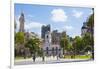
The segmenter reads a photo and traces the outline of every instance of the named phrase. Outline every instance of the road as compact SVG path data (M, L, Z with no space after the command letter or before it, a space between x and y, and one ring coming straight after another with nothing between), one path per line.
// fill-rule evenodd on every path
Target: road
M91 60L89 59L58 59L58 61L56 57L47 57L49 58L45 57L45 61L42 61L42 58L38 57L38 59L37 57L34 63L32 59L33 58L27 59L15 60L14 65L24 65L37 64L48 64L59 63L63 63L76 62L89 61Z

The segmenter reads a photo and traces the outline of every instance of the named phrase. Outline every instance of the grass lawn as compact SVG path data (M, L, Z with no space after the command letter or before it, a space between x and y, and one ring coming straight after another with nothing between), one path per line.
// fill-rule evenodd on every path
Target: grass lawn
M62 58L66 59L90 59L92 57L90 55L86 56L87 55L76 55L75 57L71 58L71 56L70 55L66 55L66 56ZM18 60L23 59L25 58L21 56L17 56L16 58L15 56L15 60ZM33 58L31 57L27 57L26 59Z
M16 60L24 59L24 57L20 56L16 56L15 59ZM28 57L25 59L30 58L32 57Z
M87 55L77 55L73 58L72 59L90 59L92 57L90 55L86 56ZM70 55L66 56L63 58L71 59L71 57Z

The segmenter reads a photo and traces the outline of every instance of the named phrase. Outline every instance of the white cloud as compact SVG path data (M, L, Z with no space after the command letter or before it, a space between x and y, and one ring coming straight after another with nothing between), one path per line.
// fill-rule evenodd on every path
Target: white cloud
M52 16L52 18L51 16L52 21L57 22L65 22L66 21L68 17L64 11L63 9L53 9L51 12Z
M32 22L28 23L25 23L25 30L29 32L30 30L30 32L33 31L40 37L41 37L41 26L44 25L45 25L45 24L38 22Z
M76 31L78 32L73 32L75 33L71 34L71 37L75 38L76 36L80 36L81 38L81 35L79 31Z
M93 12L91 9L90 14L90 15L94 13Z
M25 24L24 30L25 28L26 32L28 30L33 30L31 29L35 30L33 29L37 30L42 28L40 27L43 25L46 25L44 24L39 22L31 21L31 22L27 20L26 19L24 24ZM19 31L20 23L19 24L19 19L20 15L19 15L15 17L16 21L16 25L17 25L16 31ZM28 15L28 16L32 17L29 15Z
M25 24L25 28L26 30L33 29L40 29L43 24L38 22L33 22Z
M20 25L18 20L16 20L16 25L18 30Z
M30 14L28 14L29 19L30 18L33 18L34 16Z
M20 16L19 15L15 17L16 27L16 31L20 30L19 29L19 24L20 26L19 22L19 18Z
M73 28L72 26L65 26L65 29L70 30L74 29Z
M83 12L74 10L71 12L73 12L73 16L77 17L75 18L80 18L83 14Z
M40 30L37 32L36 33L39 37L40 39L41 37L41 30Z

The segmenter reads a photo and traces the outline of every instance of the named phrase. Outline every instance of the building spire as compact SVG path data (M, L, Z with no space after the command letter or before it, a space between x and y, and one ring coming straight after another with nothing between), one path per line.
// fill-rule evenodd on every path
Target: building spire
M24 32L24 24L25 20L24 17L24 13L22 11L19 19L20 25L19 32Z

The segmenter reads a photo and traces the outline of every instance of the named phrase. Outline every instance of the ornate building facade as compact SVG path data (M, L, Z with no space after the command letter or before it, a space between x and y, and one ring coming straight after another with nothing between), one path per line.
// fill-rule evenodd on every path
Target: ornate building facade
M81 30L81 36L84 36L88 31L87 23L85 22L84 22L82 27Z
M47 26L43 25L41 29L41 38L44 39L45 39L45 34L49 31L51 31L51 28L49 24Z
M52 33L51 30L50 25L44 26L43 24L41 31L41 38L43 39L43 43L42 47L44 52L46 56L55 56L61 54L61 50L60 43L61 33L60 33L56 30L55 29Z

